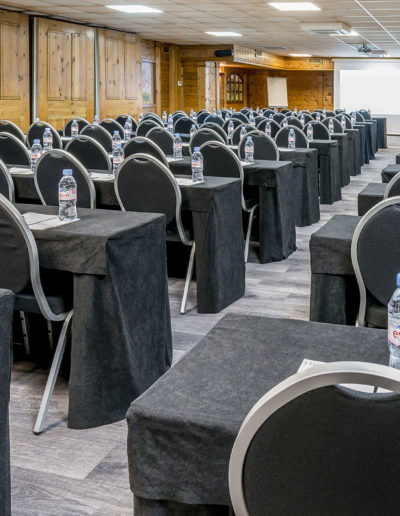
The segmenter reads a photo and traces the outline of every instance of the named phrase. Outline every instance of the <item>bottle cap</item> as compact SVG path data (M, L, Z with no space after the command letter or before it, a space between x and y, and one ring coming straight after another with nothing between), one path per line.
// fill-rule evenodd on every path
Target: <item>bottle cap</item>
M397 276L397 287L400 287L400 273L398 273Z
M34 142L32 143L36 144L40 144L40 139L34 139Z
M117 130L114 131L114 136L115 134L119 135L119 131Z
M78 121L75 119L74 118L73 123L76 123Z
M72 176L72 172L73 173L72 169L64 169L63 171L63 175L68 176Z
M194 152L199 152L200 151L200 147L195 147L194 150Z
M179 133L175 133L175 137L177 138L181 136L180 135Z
M252 137L251 136L247 136L247 141L252 141Z

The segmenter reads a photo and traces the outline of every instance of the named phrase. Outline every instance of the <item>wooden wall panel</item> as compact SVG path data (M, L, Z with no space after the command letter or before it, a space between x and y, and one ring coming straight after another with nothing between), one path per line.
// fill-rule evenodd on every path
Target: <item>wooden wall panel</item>
M38 116L58 129L62 129L67 121L74 116L86 118L91 121L94 114L94 28L53 20L38 18Z
M160 44L160 107L161 112L165 110L168 112L170 111L169 106L170 91L169 76L169 46L164 44Z
M161 106L161 44L155 41L145 40L141 39L141 53L142 61L152 63L153 67L154 83L154 101L152 105L143 105L143 112L155 112L160 115L162 111Z
M29 98L30 92L29 46L29 21L28 16L7 11L0 10L0 119L8 119L14 122L24 131L28 129L30 121L30 102Z
M141 43L138 35L103 29L99 29L98 33L99 41L99 85L100 107L100 118L114 118L120 114L127 113L136 118L142 109L141 76Z

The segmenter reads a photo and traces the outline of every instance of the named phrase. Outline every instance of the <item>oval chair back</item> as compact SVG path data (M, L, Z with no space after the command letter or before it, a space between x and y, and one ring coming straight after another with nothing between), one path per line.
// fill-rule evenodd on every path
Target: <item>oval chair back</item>
M84 118L75 117L75 118L70 119L65 125L63 130L63 134L66 138L71 136L71 131L72 123L76 120L78 124L79 129L79 133L81 132L83 128L90 124L90 122Z
M0 132L6 132L18 138L21 142L25 144L25 136L20 128L14 123L8 120L0 120Z
M175 121L174 126L174 133L182 134L185 135L189 135L192 125L194 124L197 130L198 126L197 123L193 121L193 120L186 116L182 116Z
M143 120L142 121L138 126L136 132L136 136L147 136L147 134L152 128L157 127L161 127L160 124L153 119L152 118L148 118Z
M228 133L228 125L231 120L234 126L234 129L240 125L242 125L242 123L239 119L233 118L229 118L229 119L225 121L222 127L227 135Z
M153 157L159 161L166 166L168 166L168 162L166 156L163 152L159 146L150 139L146 137L142 137L136 136L126 143L123 148L125 155L125 159L130 156L136 154L145 154Z
M334 117L326 117L321 123L329 130L329 121L332 120L334 125L334 133L339 133L339 134L344 132L340 122Z
M166 156L173 156L173 148L174 136L166 129L159 127L153 127L147 134L146 138L150 140L158 146Z
M119 131L120 137L122 140L124 137L124 128L115 120L110 118L106 118L101 121L99 125L105 129L110 135L111 137L113 136L115 131Z
M107 153L112 153L112 138L109 132L100 125L98 124L91 124L84 127L81 132L80 135L84 136L88 136L100 143Z
M227 145L228 142L227 135L227 134L223 128L223 127L212 122L207 122L202 125L202 128L206 128L211 129L221 136L221 137Z
M219 116L215 114L211 114L204 120L203 124L210 122L214 123L219 126L222 127L224 123L224 120Z
M241 122L245 124L249 124L249 122L250 122L248 118L244 113L240 112L238 113L233 113L231 117L233 119L237 119L241 121Z
M13 135L8 133L0 133L0 159L8 165L23 166L31 167L31 161L29 152L25 144L22 143L20 139Z
M279 132L275 136L276 145L281 148L288 148L288 141L290 128L294 130L296 137L296 141L295 145L297 149L300 148L309 148L309 142L303 131L297 127L293 126L289 126L285 128L281 128Z
M279 161L279 150L273 138L258 130L254 130L246 134L247 136L251 136L253 141L254 147L254 160L268 160ZM244 138L239 142L238 153L240 159L245 160L245 149L246 139Z
M257 130L262 131L260 132L265 132L265 129L267 122L270 122L271 128L271 137L274 138L279 130L281 129L281 126L275 121L267 118L263 120L257 126Z
M311 122L313 127L313 139L327 140L331 140L331 136L327 127L321 122L313 121L315 122ZM305 125L304 132L306 132L307 128Z
M4 162L0 159L0 194L7 198L10 202L14 203L15 199L15 192L14 185L12 177L7 168Z
M292 116L287 118L288 122L288 125L294 126L300 128L298 129L303 130L303 126L302 122L296 117ZM282 120L281 125L283 122Z
M103 146L90 136L83 135L79 135L70 141L69 141L65 149L65 150L71 154L88 170L99 170L112 171L112 164L107 152L105 150Z
M200 128L199 130L192 134L190 140L189 144L190 154L194 153L193 152L195 147L201 147L202 144L209 141L218 141L224 144L225 143L222 137L217 133L211 129L205 128Z
M352 129L352 126L351 121L348 116L344 116L344 113L343 113L336 115L335 119L341 124L341 120L343 115L345 120L346 125L346 129Z
M46 128L49 128L52 134L53 140L53 149L62 149L62 143L61 138L57 130L52 126L45 122L39 121L33 123L29 128L27 134L27 142L30 148L32 146L35 139L39 139L43 149L43 135Z
M362 110L364 109L360 110L359 111L359 112L363 117L365 121L370 121L372 120L371 113L370 113L366 110Z
M243 127L246 129L246 134L252 131L256 128L252 125L248 123L245 124L241 124L235 128L235 129L232 136L232 145L239 145L241 138L240 134Z

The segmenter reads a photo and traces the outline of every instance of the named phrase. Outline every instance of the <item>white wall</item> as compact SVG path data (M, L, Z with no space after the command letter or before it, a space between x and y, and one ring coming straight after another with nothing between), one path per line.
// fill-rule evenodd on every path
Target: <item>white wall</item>
M334 60L334 108L344 108L348 111L363 109L371 109L373 116L382 116L387 118L387 129L389 134L400 134L400 60L360 58L362 59L340 59Z

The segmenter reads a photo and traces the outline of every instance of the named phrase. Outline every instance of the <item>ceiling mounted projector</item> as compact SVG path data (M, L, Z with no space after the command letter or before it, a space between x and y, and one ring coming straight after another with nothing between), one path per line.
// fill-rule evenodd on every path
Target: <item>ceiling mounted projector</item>
M379 49L375 49L371 48L366 44L365 43L362 45L357 49L359 54L361 55L373 57L384 57L387 55L387 51Z
M352 30L350 26L344 23L340 22L326 22L321 23L317 22L318 23L307 23L301 24L301 29L317 35L345 35L350 34Z

